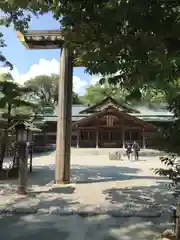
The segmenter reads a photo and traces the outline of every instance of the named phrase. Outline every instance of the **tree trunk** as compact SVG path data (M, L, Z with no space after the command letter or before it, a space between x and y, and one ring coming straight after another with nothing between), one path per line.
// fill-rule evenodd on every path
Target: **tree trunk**
M4 132L4 137L2 139L1 149L0 158L0 170L2 170L4 158L5 157L5 153L7 144L8 133L7 128Z
M7 146L8 134L8 128L10 127L11 121L10 115L11 115L12 106L8 104L8 117L7 126L4 131L4 135L2 139L1 140L2 142L0 152L0 171L1 171L3 167L3 163L4 159Z

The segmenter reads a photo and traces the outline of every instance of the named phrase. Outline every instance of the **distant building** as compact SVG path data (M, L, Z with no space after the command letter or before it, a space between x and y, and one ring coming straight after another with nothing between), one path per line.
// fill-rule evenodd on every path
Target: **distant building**
M153 147L152 137L157 131L158 127L166 127L173 122L173 114L167 111L165 107L150 109L144 106L133 108L126 104L120 104L111 97L108 97L99 103L93 106L89 107L82 105L72 105L72 146L79 148L120 148L125 146L125 142L137 141L142 148ZM57 117L56 112L51 116L43 116L45 124L42 127L43 132L35 136L35 145L47 146L56 144L56 125Z

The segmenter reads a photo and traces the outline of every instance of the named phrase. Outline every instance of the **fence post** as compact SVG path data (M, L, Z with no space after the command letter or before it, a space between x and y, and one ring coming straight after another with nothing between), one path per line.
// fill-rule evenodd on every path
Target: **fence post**
M175 227L176 239L179 240L180 238L180 203L178 200L176 211L176 223Z

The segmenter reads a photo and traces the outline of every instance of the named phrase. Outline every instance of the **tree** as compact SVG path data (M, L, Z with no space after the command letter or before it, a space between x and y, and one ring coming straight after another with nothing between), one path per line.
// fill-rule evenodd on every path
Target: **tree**
M55 105L57 105L58 101L58 86L59 76L54 74L54 75L49 76L41 75L29 80L25 83L25 87L31 88L33 90L27 95L27 99L31 99L30 100L38 103L39 107L38 111L39 111L43 113L52 113L54 110ZM79 98L77 94L73 92L73 104L79 104L80 102Z
M84 96L81 97L82 102L86 104L91 105L95 104L103 100L105 97L110 96L117 100L117 101L122 103L127 102L133 105L142 104L146 104L159 103L166 102L166 98L165 93L166 92L157 90L155 87L148 87L148 86L141 89L141 98L137 100L136 98L134 99L130 91L129 91L122 86L118 84L114 85L110 84L106 81L105 84L96 83L95 85L92 85L86 89Z
M158 149L162 150L165 152L164 156L160 158L161 162L165 165L165 168L154 169L156 174L167 177L171 180L170 182L170 186L174 194L174 195L179 197L180 193L180 157L179 159L180 151L180 137L179 139L180 133L180 89L179 80L173 84L169 90L169 94L167 94L169 106L169 110L173 112L174 114L174 121L169 128L159 130L159 137L156 138L157 144L156 144Z
M15 119L23 119L31 116L32 111L29 111L30 110L36 106L32 103L25 100L24 99L24 95L28 93L31 89L24 87L19 86L18 84L13 81L12 77L8 74L9 75L1 75L0 82L0 107L2 110L2 117L4 120L4 126L2 122L1 126L3 131L3 138L1 139L0 160L0 171L2 168L3 162L7 146L8 134L9 129L12 125ZM21 107L24 107L28 108L28 109L29 114L25 113L17 114L16 110L20 110Z
M142 96L141 97L141 102L144 103L150 103L148 104L154 103L158 104L163 103L167 103L167 99L165 91L162 91L164 90L148 87L147 88L143 88L141 91Z
M58 75L54 75L50 76L41 75L31 79L25 83L25 86L32 89L32 93L31 91L27 96L27 99L30 99L35 102L38 102L39 108L38 110L42 112L43 113L47 112L52 113L54 109L54 107L57 103L58 99Z
M75 62L86 66L87 71L92 74L101 74L103 77L102 82L107 79L113 84L119 83L131 92L131 97L140 99L142 95L142 89L148 85L155 85L156 89L161 89L165 92L172 107L178 119L180 115L179 104L174 99L171 89L171 83L175 83L180 76L179 67L180 69L180 59L179 54L180 50L180 46L179 42L180 38L180 5L178 0L170 1L156 0L143 1L145 0L106 0L102 1L98 0L94 3L94 1L56 0L39 0L35 1L19 0L8 0L0 4L1 10L5 15L1 24L8 26L13 23L16 29L22 30L28 27L27 23L31 19L28 15L28 11L35 14L48 12L52 12L55 18L60 22L62 29L62 34L67 44L75 50ZM180 97L175 94L177 100ZM176 126L177 130L180 127Z
M169 82L179 77L179 41L180 34L179 7L179 1L176 0L170 3L166 1L155 0L145 1L141 0L139 1L133 0L127 1L109 0L92 2L68 0L69 1L60 0L30 1L11 0L1 3L1 9L4 14L4 18L1 24L8 26L13 22L15 29L21 30L28 27L28 23L30 19L29 13L42 14L48 12L52 12L54 17L60 22L63 36L66 42L75 49L75 61L83 64L87 67L87 71L94 74L100 73L104 76L108 75L110 81L114 83L120 82L127 88L138 95L141 93L138 89L143 87L144 84L155 83L158 88L166 88ZM109 76L118 72L116 76Z
M91 73L97 74L107 75L109 80L114 83L119 82L131 91L140 95L137 90L142 88L145 84L155 83L158 88L166 88L169 81L172 81L179 76L178 65L179 67L179 60L178 56L179 48L178 44L180 35L179 8L179 1L174 1L170 4L164 1L139 1L132 0L128 1L104 1L92 2L82 1L80 4L79 1L68 1L64 4L58 5L56 0L56 17L61 23L68 41L76 40L84 44L76 48L79 55L78 60L84 63L87 67L87 71ZM119 71L116 76L108 76L113 75Z
M109 82L104 82L106 83L102 85L98 83L97 83L94 85L92 85L87 88L86 89L84 96L81 97L82 102L89 105L93 105L103 100L105 97L110 96L114 98L118 101L121 102L125 102L125 99L128 94L127 90L125 89L120 88L120 86L116 85L117 86L113 85L107 83Z
M82 104L82 102L79 96L76 92L73 91L72 98L72 104L76 104L74 105L78 104Z
M37 13L33 10L27 7L28 8L24 11L22 7L21 6L22 2L16 1L1 1L0 6L1 11L0 26L10 27L12 24L16 30L24 31L25 30L28 28L28 25L31 19L31 17L30 12L32 15L32 13L37 16ZM3 33L1 31L0 34L0 63L2 63L2 66L9 67L11 70L13 67L12 63L9 62L3 54L1 49L7 46L6 45L6 44L3 37Z

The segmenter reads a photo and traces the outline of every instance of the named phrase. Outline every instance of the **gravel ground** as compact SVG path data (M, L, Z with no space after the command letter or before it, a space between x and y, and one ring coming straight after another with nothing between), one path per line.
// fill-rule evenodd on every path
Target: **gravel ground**
M42 239L47 240L51 238L54 240L85 240L83 239L92 240L153 240L157 236L159 236L159 232L163 231L164 226L159 225L159 221L156 218L148 220L149 219L135 218L116 218L110 217L106 215L101 215L94 217L82 218L78 216L68 216L62 217L55 215L16 215L12 216L1 216L0 222L1 226L0 231L0 235L1 239L10 240L21 240L25 239L28 240L32 239L37 240Z
M152 168L157 168L162 166L157 157L143 157L137 162L132 162L125 159L122 161L110 161L107 155L91 156L93 155L79 156L73 154L71 163L72 183L68 186L53 186L54 170L54 163L55 153L44 156L38 156L33 159L33 172L29 177L28 186L30 194L26 197L20 197L15 194L17 181L12 181L0 182L0 209L8 209L22 214L11 215L11 214L0 215L0 238L9 240L14 239L33 238L47 238L54 233L54 239L103 239L112 240L125 239L152 239L169 225L169 205L175 201L168 189L166 180L154 175ZM62 209L66 209L66 215L75 211L82 214L76 215L62 216ZM97 211L101 215L89 217L87 212ZM161 217L148 217L148 213L158 213L162 213ZM29 209L34 210L33 214L23 215L22 210L27 212ZM136 217L127 215L133 212ZM114 214L107 215L109 210ZM141 213L141 218L136 214ZM125 212L126 216L122 217ZM11 227L11 231L7 229Z

